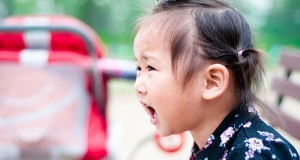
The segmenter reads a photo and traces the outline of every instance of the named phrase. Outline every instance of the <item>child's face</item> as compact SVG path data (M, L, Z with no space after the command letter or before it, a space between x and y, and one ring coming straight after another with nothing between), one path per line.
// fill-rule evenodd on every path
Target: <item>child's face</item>
M150 117L151 123L156 126L159 133L163 136L174 134L193 129L199 125L204 114L201 110L202 94L204 83L201 79L202 73L197 76L197 80L184 90L174 75L172 68L170 50L167 43L160 37L155 36L154 32L149 29L144 29L142 28L135 37L134 46L137 68L137 78L134 86L139 100Z

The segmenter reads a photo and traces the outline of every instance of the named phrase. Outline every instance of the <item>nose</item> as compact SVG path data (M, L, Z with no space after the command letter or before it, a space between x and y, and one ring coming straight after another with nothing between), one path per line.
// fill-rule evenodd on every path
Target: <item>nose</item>
M142 76L137 76L136 80L134 84L134 88L137 94L138 95L143 94L147 94L147 88L145 84Z

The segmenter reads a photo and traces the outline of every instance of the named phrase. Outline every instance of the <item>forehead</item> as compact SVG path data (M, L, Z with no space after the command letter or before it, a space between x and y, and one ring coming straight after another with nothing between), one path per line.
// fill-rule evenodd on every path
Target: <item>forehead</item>
M134 51L136 55L145 56L145 54L149 53L149 52L153 54L153 52L166 52L171 53L169 52L170 48L170 39L168 39L166 35L165 28L161 26L161 21L157 20L155 20L152 16L151 18L146 20L139 28L134 40Z
M158 44L160 44L164 46L167 44L163 35L159 34L160 33L159 29L151 27L143 27L141 28L140 28L134 40L134 48L138 47L141 48L142 48L146 46L151 47L157 47Z
M162 36L158 35L157 32L159 32L155 29L143 28L141 28L137 34L134 41L134 50L135 56L137 61L143 60L150 61L158 59L164 59L164 60L168 59L170 54L170 50L167 43L163 40Z

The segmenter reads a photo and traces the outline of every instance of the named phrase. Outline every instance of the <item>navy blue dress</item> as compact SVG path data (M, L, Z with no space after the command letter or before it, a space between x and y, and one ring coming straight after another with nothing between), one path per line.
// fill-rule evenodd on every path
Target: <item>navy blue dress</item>
M223 121L213 133L208 140L205 146L201 149L195 144L193 148L192 153L190 160L235 160L273 160L271 159L280 160L300 160L299 156L295 148L283 137L275 130L269 125L264 122L258 115L256 111L253 107L248 107L248 111L232 111Z

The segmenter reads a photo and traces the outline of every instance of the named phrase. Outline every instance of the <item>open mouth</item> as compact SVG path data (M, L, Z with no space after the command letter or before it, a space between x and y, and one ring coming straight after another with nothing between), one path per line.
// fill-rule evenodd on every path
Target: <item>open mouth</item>
M157 114L156 110L152 107L143 103L142 103L145 108L146 112L149 114L151 123L154 124L156 123L158 115Z
M155 110L155 109L150 106L146 106L150 114L151 118L156 119L157 118L157 114Z

